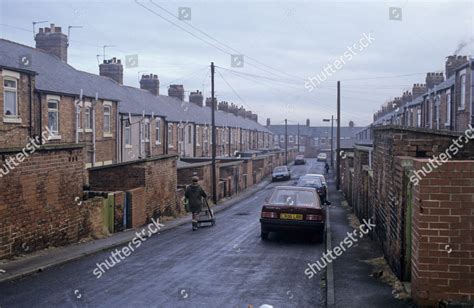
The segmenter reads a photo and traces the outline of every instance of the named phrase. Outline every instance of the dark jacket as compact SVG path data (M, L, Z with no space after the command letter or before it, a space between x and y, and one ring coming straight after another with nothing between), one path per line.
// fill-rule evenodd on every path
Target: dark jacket
M190 185L189 185L186 190L185 192L185 196L188 200L189 210L194 213L196 212L200 212L201 211L204 204L203 203L203 199L201 198L207 198L207 196L205 192L198 183L194 183Z

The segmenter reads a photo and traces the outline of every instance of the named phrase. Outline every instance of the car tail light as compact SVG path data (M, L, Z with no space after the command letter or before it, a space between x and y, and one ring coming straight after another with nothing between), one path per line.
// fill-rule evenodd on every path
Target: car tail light
M277 213L275 212L266 212L262 211L261 216L263 218L277 218Z
M306 216L306 220L310 220L321 221L323 220L323 217L320 215L307 214Z

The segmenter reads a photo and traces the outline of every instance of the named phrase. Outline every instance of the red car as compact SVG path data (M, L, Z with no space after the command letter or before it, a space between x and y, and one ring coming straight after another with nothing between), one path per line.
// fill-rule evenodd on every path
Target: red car
M261 225L261 239L267 240L270 232L291 231L304 231L313 234L318 241L322 241L325 227L325 212L321 205L320 199L317 194L314 188L288 186L279 186L274 188L273 192L262 208L260 221Z

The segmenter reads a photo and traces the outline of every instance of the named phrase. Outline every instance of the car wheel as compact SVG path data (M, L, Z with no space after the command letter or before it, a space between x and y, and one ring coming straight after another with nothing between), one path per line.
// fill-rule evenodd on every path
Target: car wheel
M262 230L261 233L261 239L264 240L268 240L269 232L266 232Z

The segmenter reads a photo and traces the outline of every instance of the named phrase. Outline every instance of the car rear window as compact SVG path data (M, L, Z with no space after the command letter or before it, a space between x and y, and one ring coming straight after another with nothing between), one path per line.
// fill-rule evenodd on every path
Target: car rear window
M320 178L316 177L307 177L303 178L300 178L299 183L300 186L322 186L322 182Z
M310 191L297 190L285 189L276 189L272 195L269 202L273 205L279 205L302 206L317 206L318 204L317 200L314 193Z
M274 172L285 172L286 171L286 167L276 167L274 170Z

